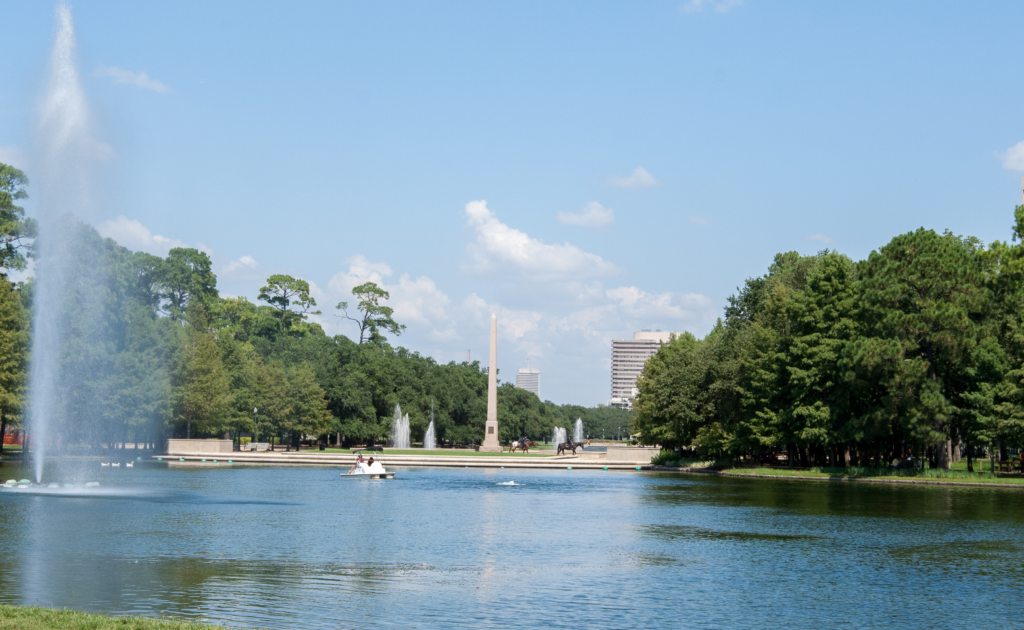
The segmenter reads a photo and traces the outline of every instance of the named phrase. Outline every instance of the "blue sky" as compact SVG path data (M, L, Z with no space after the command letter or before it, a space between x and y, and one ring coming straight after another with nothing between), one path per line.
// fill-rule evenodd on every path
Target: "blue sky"
M882 2L836 3L684 0L675 2L448 3L74 2L78 65L89 101L99 153L90 223L128 247L160 254L179 243L211 251L223 293L256 297L263 278L287 272L312 282L329 333L354 333L331 314L355 283L374 278L390 290L397 317L409 330L397 342L443 362L486 357L488 315L500 315L499 368L509 380L525 364L542 369L542 397L561 403L595 404L609 399L610 340L643 328L707 333L738 284L764 272L776 252L794 250L808 255L828 246L860 259L896 235L922 226L992 239L1008 239L1024 161L1020 36L1024 3ZM40 100L54 28L54 7L40 2L5 3L0 72L0 161L14 162L32 177Z

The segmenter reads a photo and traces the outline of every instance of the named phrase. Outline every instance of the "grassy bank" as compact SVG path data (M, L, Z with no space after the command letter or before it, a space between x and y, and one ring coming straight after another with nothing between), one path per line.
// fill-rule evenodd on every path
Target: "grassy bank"
M36 607L24 607L0 605L0 630L105 630L110 629L125 630L215 630L222 627L182 621L148 619L137 617L113 617L67 610L58 610Z
M726 468L721 471L729 475L818 478L897 480L910 480L955 483L980 483L1000 485L1024 485L1024 478L999 477L989 472L978 472L972 473L965 470L947 470L936 469L914 470L896 470L869 468L833 468L817 467L806 470L794 470L782 468Z

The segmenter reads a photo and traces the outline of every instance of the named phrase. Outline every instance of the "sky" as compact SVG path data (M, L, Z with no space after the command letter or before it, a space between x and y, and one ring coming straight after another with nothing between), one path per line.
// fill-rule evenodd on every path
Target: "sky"
M528 365L541 370L541 397L559 403L598 405L610 398L610 342L646 328L706 335L744 279L763 274L777 252L837 250L859 260L901 233L924 227L993 240L1009 240L1024 166L1022 2L898 2L821 3L756 0L678 0L674 2L184 2L170 3L73 1L77 61L96 141L93 195L84 219L127 248L163 255L174 246L198 247L210 254L222 293L255 300L267 276L283 272L308 281L322 314L314 317L331 334L358 335L334 307L368 279L384 286L405 333L392 341L442 362L487 359L490 314L499 316L498 364L502 381ZM0 54L0 160L32 173L40 136L40 103L55 26L53 4L25 1L5 2ZM40 191L29 185L28 213Z

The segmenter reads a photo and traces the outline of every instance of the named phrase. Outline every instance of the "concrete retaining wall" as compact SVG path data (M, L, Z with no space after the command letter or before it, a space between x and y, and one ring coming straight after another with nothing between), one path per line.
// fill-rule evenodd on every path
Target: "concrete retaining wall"
M233 453L233 444L232 440L217 439L167 439L167 454L213 453Z
M660 449L654 448L622 447L609 446L607 450L607 460L635 462L639 464L650 464L652 458L660 452Z

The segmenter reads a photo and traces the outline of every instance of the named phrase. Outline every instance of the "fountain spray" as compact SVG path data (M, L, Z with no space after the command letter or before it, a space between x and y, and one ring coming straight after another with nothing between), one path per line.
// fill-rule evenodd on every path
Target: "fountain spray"
M87 216L92 205L91 187L96 165L112 157L112 148L93 138L91 115L75 62L75 34L70 5L59 3L55 8L55 36L49 64L47 86L41 103L37 125L37 139L33 152L38 173L37 186L39 232L36 244L35 292L33 302L33 335L29 389L28 422L32 437L34 471L37 483L41 481L48 449L54 436L51 422L57 418L66 418L69 408L74 407L78 418L98 418L97 395L88 396L89 400L73 400L69 392L79 392L97 368L84 357L99 331L97 320L99 293L86 288L102 286L104 272L93 248L84 245L82 227L73 216ZM67 343L71 333L82 343L75 351Z

